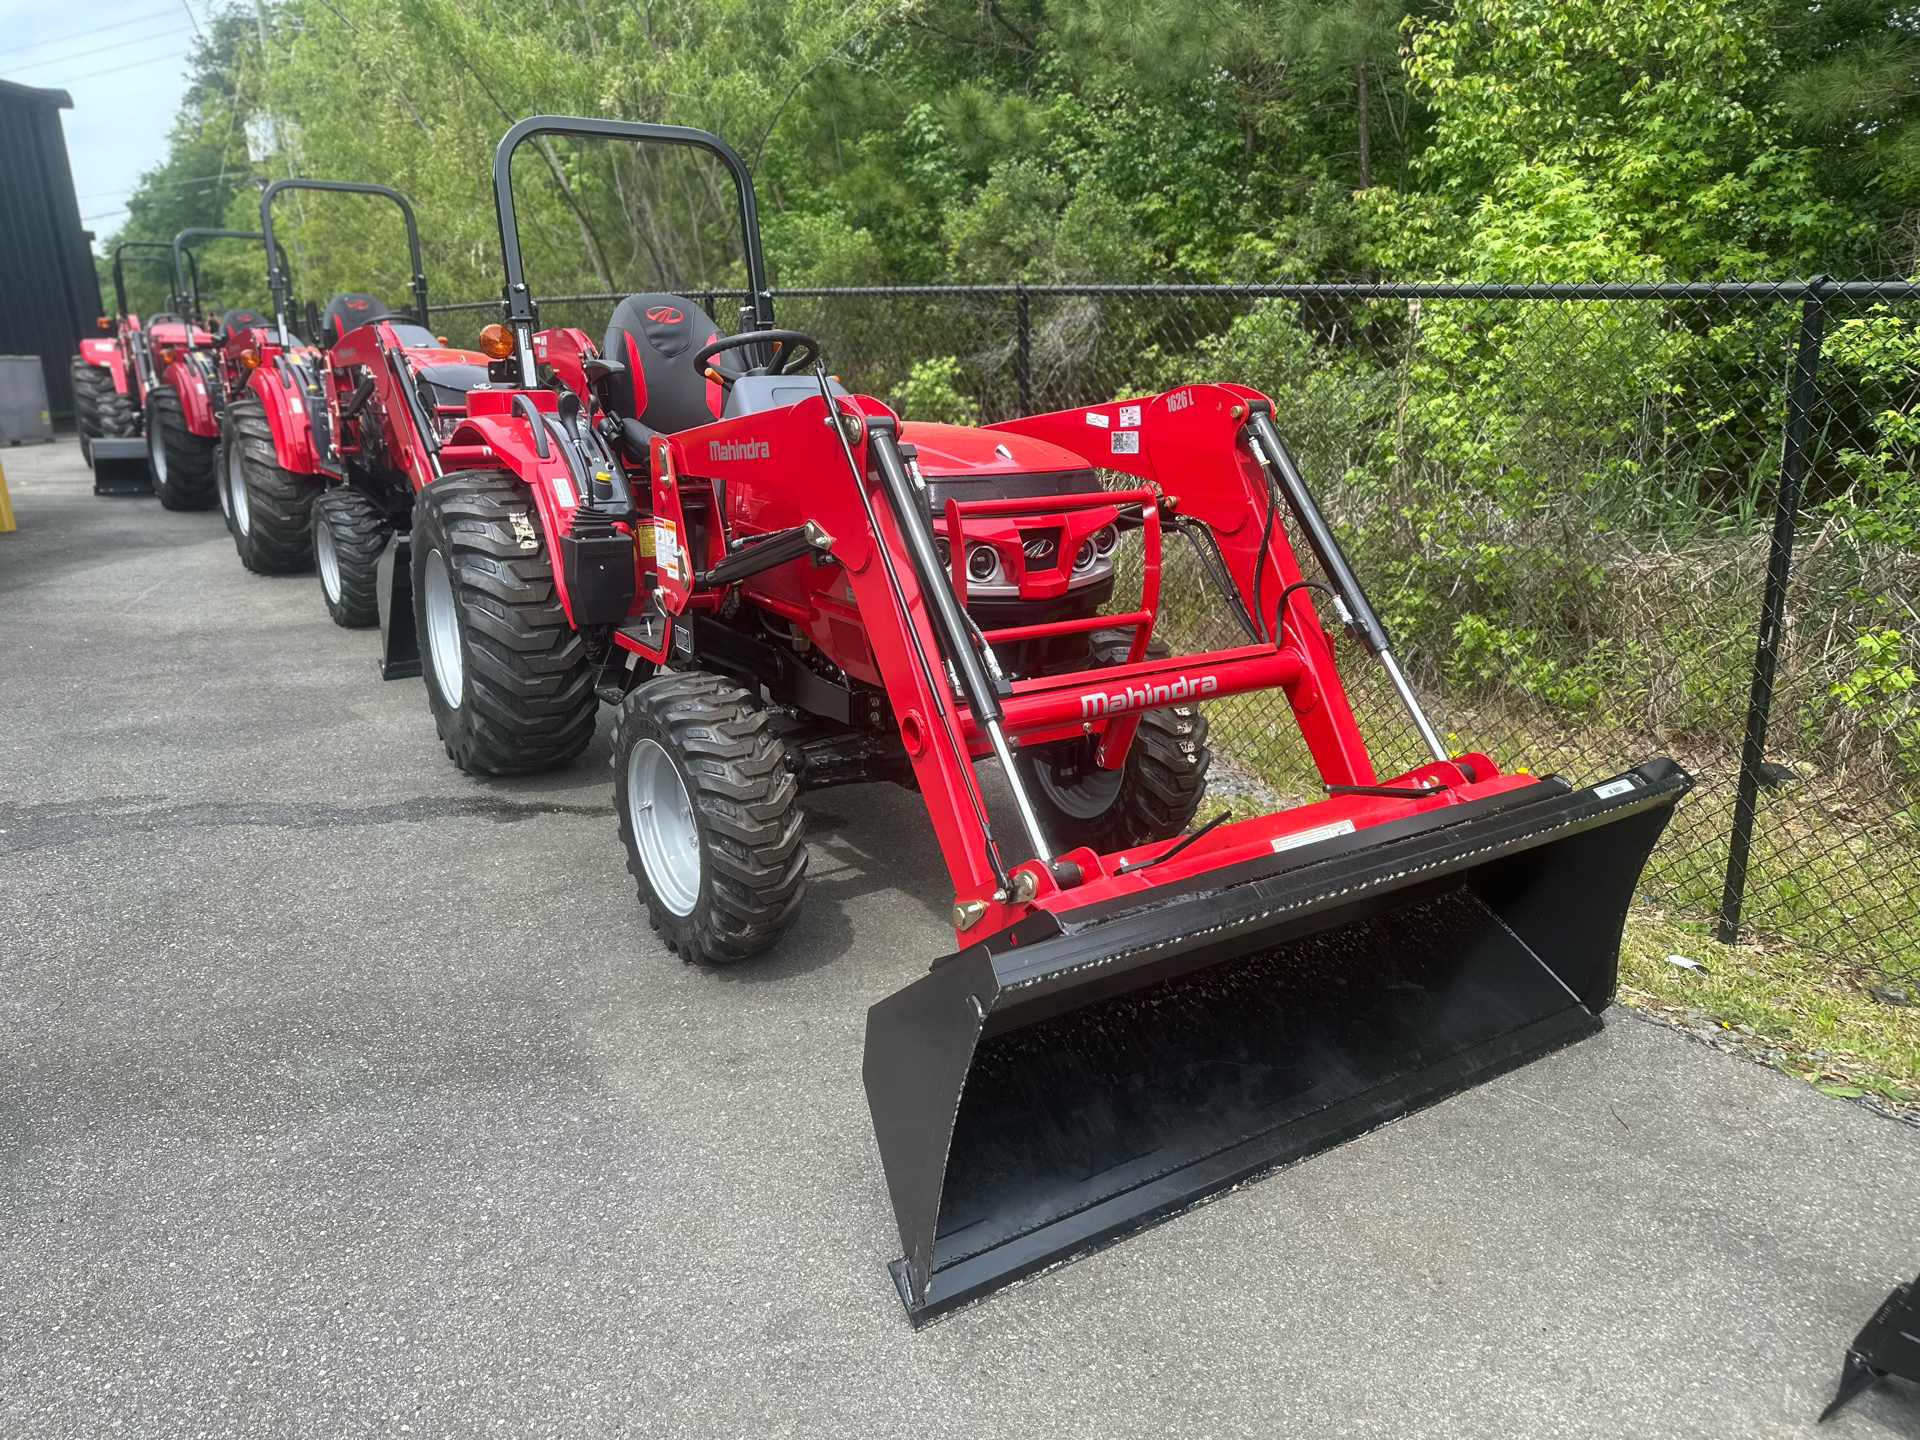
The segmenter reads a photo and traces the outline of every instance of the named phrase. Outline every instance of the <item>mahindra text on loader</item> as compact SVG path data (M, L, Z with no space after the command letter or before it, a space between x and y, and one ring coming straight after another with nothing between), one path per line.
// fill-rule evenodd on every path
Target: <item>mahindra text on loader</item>
M774 327L748 172L723 140L695 129L537 116L509 129L493 162L507 304L497 383L473 390L416 505L409 564L432 706L446 748L465 769L506 773L573 757L591 734L595 693L615 703L612 764L619 831L650 922L687 961L732 964L766 952L803 914L802 797L840 783L899 782L921 795L951 881L955 948L869 1012L866 1092L903 1251L892 1277L914 1324L1593 1032L1612 994L1624 917L1638 874L1690 779L1664 758L1584 788L1448 751L1427 718L1259 391L1215 382L974 428L916 423L831 381L812 337ZM511 166L515 147L538 136L685 148L720 164L736 192L749 306L727 336L687 297L661 291L621 302L599 348L578 330L538 329L519 244ZM1189 828L1205 788L1208 701L1259 694L1298 728L1326 792L1310 804ZM1382 666L1431 755L1404 774L1377 774L1335 664L1323 604ZM1241 643L1175 655L1154 639L1168 532L1197 539ZM1117 594L1115 552L1138 545L1140 585ZM1012 805L991 805L977 767L996 760ZM1300 534L1323 578L1305 578L1287 530Z

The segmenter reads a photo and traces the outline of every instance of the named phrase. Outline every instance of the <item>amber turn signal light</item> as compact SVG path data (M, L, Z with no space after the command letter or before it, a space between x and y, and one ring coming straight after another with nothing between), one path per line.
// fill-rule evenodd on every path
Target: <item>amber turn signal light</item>
M96 321L97 328L103 332L110 332L113 328L113 323L109 316L99 316Z
M513 354L515 347L512 333L502 324L494 323L486 326L481 330L478 339L478 348L492 359L505 359Z
M243 365L249 369L256 368L260 363L261 358L257 349L249 348L241 350L240 359Z

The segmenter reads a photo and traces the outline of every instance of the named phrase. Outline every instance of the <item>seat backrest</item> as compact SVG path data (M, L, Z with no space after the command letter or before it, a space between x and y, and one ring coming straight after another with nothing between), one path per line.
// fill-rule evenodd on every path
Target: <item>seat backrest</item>
M241 330L262 327L267 324L266 319L257 312L242 308L232 308L223 312L219 320L218 334L220 338L229 337Z
M378 319L386 318L391 313L383 302L372 296L356 292L342 292L332 297L322 313L320 325L320 343L328 348L339 342L344 334Z
M683 297L661 293L630 295L614 309L601 351L606 358L624 363L626 370L611 379L615 411L655 431L670 433L717 421L721 402L720 387L694 368L693 355L717 336L717 328L704 311Z

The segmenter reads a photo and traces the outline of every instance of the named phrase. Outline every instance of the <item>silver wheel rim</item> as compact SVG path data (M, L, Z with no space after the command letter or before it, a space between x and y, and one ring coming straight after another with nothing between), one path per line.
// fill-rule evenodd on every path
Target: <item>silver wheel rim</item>
M338 604L342 594L342 585L340 567L331 527L327 517L323 515L314 528L314 534L317 566L325 595L330 603Z
M225 477L225 472L230 469L229 452L223 452L221 472L217 472L215 488L221 512L224 517L230 520L233 514L228 481Z
M164 489L167 481L167 464L165 447L156 413L148 429L146 438L149 462L155 483Z
M250 534L250 510L242 458L238 444L230 450L228 484L232 514L240 533L244 536Z
M464 664L460 646L458 619L448 562L436 548L428 554L425 567L424 598L430 654L436 683L448 708L456 710L461 707L464 685Z
M637 848L650 885L658 899L676 916L690 915L698 899L702 869L697 827L686 787L666 750L652 739L641 739L630 753L627 768L629 820Z

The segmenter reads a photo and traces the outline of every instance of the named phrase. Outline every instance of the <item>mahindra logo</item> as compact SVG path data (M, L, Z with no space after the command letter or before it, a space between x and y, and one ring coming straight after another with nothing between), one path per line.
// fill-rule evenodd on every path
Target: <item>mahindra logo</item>
M709 459L714 461L770 459L770 448L767 443L749 440L734 442L709 441Z
M354 310L366 310L369 306L369 302L362 299L350 299L345 302L348 308Z
M1051 561L1055 552L1055 545L1052 539L1041 537L1024 541L1023 552L1027 561L1036 568L1043 567Z
M681 322L684 318L683 312L671 306L656 306L645 310L645 317L649 320L659 323L674 324Z
M1216 692L1219 687L1215 675L1176 678L1168 684L1147 683L1137 686L1129 685L1119 692L1086 692L1079 697L1082 720L1160 707L1176 701L1199 698Z

